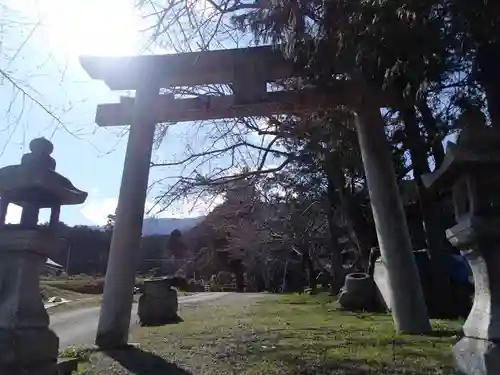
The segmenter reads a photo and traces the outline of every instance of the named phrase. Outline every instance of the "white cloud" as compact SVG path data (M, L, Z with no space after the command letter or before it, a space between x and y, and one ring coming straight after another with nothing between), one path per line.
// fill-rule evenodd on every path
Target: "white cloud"
M200 199L196 201L193 199L184 199L175 203L165 212L160 215L164 217L181 218L185 218L194 217L205 216L212 211L215 207L223 202L223 196L217 196L211 199Z
M81 210L82 215L87 219L93 223L97 225L105 225L107 222L108 215L115 213L118 203L118 198L107 198L100 200L93 200L87 203ZM145 207L145 213L154 205L150 202L146 202Z
M157 217L180 218L185 218L203 216L207 215L213 208L223 202L223 196L218 196L210 200L207 199L195 201L191 199L184 199L177 202L167 209L167 210L159 212L159 208L153 207L153 203L149 201L146 202L145 207L145 214L152 210L152 212L147 216ZM95 200L87 203L81 210L82 215L87 219L96 225L106 225L108 214L113 214L117 208L118 198L108 198L101 200Z
M107 218L109 214L114 214L117 206L118 200L115 198L109 198L99 201L91 201L85 204L85 205L81 210L82 215L87 219L93 223L97 225L105 225L107 222Z

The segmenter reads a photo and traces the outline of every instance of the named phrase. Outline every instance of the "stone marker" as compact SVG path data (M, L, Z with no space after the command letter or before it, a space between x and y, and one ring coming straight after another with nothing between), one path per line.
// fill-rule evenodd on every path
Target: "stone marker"
M86 200L87 194L75 188L68 179L55 172L56 162L50 155L53 150L53 144L42 137L30 143L30 153L24 155L20 165L8 166L0 169L0 361L0 374L47 375L58 375L57 361L59 341L54 332L49 329L49 318L42 301L39 283L39 276L48 256L62 246L62 239L57 237L57 230L61 205L80 204ZM6 225L5 220L9 204L15 204L22 207L21 223L17 225ZM37 226L40 208L51 208L50 224L46 227Z
M497 130L476 124L470 124L461 133L458 143L449 145L443 166L435 172L424 177L424 183L431 189L438 192L450 187L452 188L456 225L447 231L447 237L451 243L459 248L470 264L474 276L475 292L473 306L463 328L465 337L452 348L459 375L473 375L500 374L500 244L500 135Z
M166 324L178 321L179 318L177 314L178 306L178 301L176 289L171 288L170 279L168 278L158 278L156 279L146 280L144 283L144 292L139 299L138 310L138 315L142 325L157 325Z

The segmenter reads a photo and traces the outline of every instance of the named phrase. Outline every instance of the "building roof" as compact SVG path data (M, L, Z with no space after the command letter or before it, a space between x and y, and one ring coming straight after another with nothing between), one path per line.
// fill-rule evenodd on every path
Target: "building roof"
M46 262L46 266L54 268L60 268L60 269L64 268L63 266L55 262L49 258L48 258Z

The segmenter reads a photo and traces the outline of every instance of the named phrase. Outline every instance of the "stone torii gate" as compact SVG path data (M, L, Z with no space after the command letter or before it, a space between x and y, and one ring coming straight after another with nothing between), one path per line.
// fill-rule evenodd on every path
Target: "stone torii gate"
M392 292L392 311L397 330L409 333L419 333L430 330L430 326L409 238L408 230L379 108L389 105L382 94L360 90L352 81L340 80L334 86L333 94L326 95L312 89L267 92L266 84L281 79L300 76L291 63L285 60L279 52L268 46L260 47L164 55L125 57L81 57L80 62L91 78L103 80L111 90L136 90L135 98L122 98L120 103L98 105L95 122L100 126L116 126L131 125L124 164L114 231L112 239L96 342L101 348L116 348L127 344L137 260L141 234L155 125L164 122L177 122L285 114L298 114L347 104L353 110L362 154L381 254L388 268L388 284ZM208 85L211 84L231 84L234 95L208 96L182 99L170 94L161 94L160 89L178 87Z

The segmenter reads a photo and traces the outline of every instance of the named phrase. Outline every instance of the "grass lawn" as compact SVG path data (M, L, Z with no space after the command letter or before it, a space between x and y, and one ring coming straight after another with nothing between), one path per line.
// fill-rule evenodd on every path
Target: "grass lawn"
M46 283L42 281L40 284L40 289L42 294L42 298L45 300L51 297L60 297L71 301L80 299L87 298L92 295L85 294L73 291L74 290L64 289L60 288L51 284Z
M74 300L96 296L102 294L104 279L100 278L84 277L74 277L76 278L60 279L42 279L40 283L41 292L44 299L55 296L62 297L70 300Z
M180 314L184 321L176 325L148 328L135 327L132 332L133 342L138 343L138 348L106 353L92 353L80 372L89 375L114 374L162 375L240 374L244 375L327 374L365 375L370 374L452 374L451 346L457 341L462 322L432 321L436 332L431 336L395 335L391 317L384 314L342 312L327 296L267 295L252 297L241 294L234 294L208 304L201 304L197 307L182 306Z

